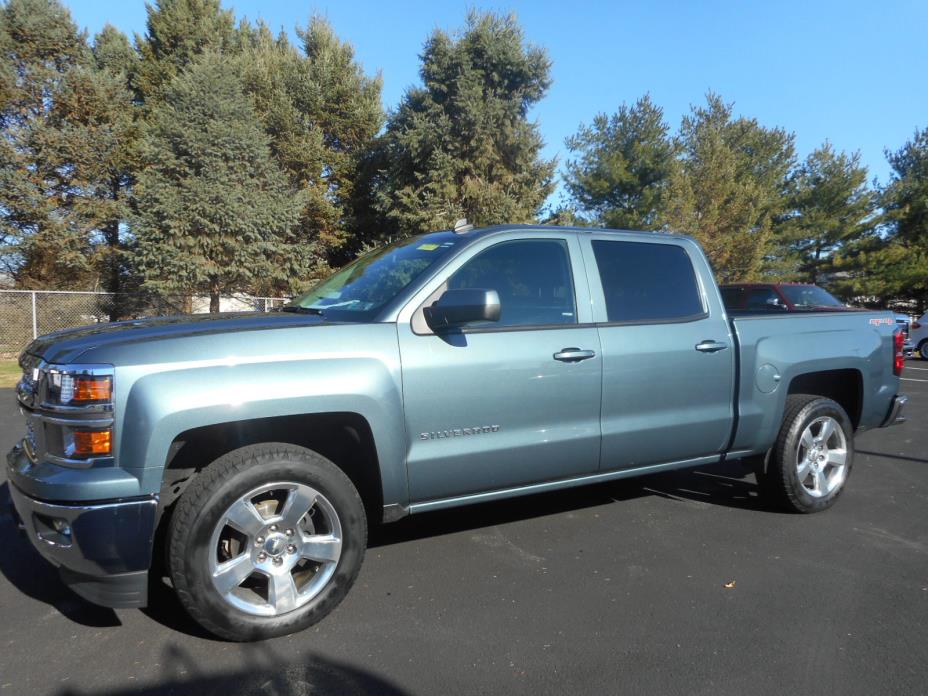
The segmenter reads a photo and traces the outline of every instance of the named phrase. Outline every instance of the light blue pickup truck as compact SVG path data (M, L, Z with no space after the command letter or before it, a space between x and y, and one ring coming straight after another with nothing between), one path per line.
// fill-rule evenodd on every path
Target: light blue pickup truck
M503 226L423 234L367 254L275 313L173 317L91 326L40 337L23 352L17 396L25 419L25 438L7 457L11 496L27 536L77 593L98 604L116 607L145 606L150 582L168 577L186 610L209 631L232 640L258 639L300 630L327 615L346 595L359 571L367 542L367 525L427 511L733 459L747 461L774 502L798 513L824 510L840 495L852 469L854 432L898 423L906 398L898 393L902 346L892 313L860 311L729 317L699 244L686 237L663 234L530 226Z

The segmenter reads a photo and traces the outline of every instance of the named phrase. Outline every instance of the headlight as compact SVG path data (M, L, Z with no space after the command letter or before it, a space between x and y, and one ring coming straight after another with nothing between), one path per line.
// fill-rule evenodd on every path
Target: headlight
M112 365L98 364L48 364L38 360L29 373L25 372L17 395L27 422L26 435L23 446L33 462L46 461L63 466L83 468L98 465L111 465L116 447L114 427L114 370Z
M59 403L65 405L73 403L80 404L102 403L111 401L112 395L112 377L106 376L75 375L58 373L52 375L52 389L57 392Z
M48 382L46 400L49 404L65 406L88 406L109 404L112 400L113 382L111 374L100 374L96 370L68 369L57 369L51 368L48 373Z

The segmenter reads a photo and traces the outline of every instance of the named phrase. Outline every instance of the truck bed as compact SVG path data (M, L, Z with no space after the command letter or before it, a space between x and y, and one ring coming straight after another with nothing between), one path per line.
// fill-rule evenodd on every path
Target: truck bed
M839 385L832 397L846 401L850 417L859 431L880 426L886 417L898 388L898 379L889 368L894 357L893 340L895 323L891 312L858 310L845 312L832 311L792 313L746 312L729 313L729 323L737 346L735 416L730 453L761 451L775 439L788 393L802 393L808 386L797 375L823 371L839 378L833 381Z

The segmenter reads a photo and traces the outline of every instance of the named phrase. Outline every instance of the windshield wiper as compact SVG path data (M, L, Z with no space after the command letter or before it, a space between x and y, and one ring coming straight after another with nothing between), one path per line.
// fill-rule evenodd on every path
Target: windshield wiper
M322 309L314 307L303 307L295 305L288 305L280 308L279 311L284 312L316 315L320 316L324 316L324 312Z

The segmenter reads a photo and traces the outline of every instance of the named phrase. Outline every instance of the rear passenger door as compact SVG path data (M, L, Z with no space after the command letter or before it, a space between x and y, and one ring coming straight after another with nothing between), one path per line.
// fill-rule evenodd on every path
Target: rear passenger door
M641 235L595 234L581 238L592 294L594 319L600 333L603 361L602 434L601 470L606 471L713 456L726 448L733 421L734 347L728 324L711 276L694 243L679 238Z

